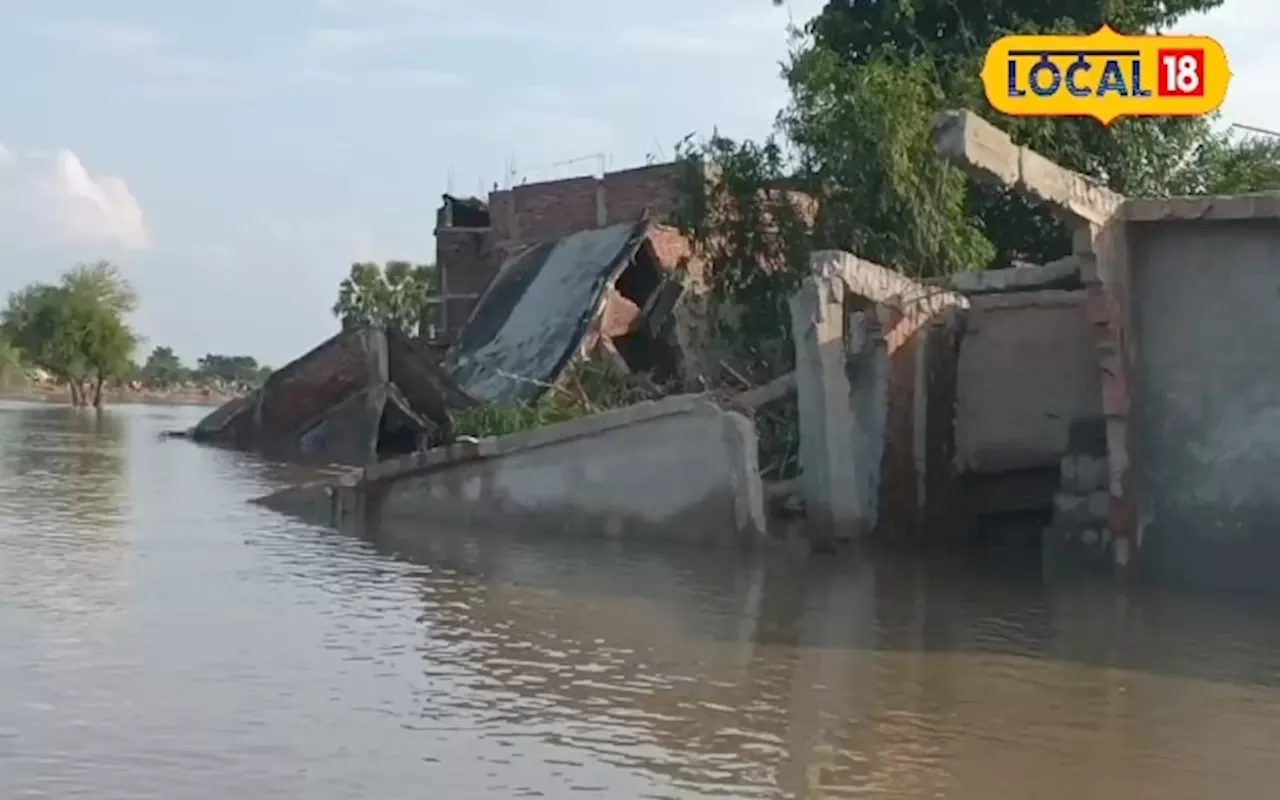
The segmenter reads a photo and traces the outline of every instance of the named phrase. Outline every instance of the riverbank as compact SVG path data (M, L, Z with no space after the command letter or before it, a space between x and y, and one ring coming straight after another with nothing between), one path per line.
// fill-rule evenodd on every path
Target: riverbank
M123 387L103 390L104 404L180 405L216 407L240 395L206 387L198 388L188 387L172 389L135 389ZM70 404L70 393L65 387L29 386L10 388L0 387L0 398L25 401Z

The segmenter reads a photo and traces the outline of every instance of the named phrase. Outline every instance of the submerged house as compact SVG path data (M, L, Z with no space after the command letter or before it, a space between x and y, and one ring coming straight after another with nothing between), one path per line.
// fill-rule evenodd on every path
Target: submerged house
M676 207L683 164L673 162L590 176L522 185L491 193L487 201L445 195L437 214L436 241L442 293L425 310L423 330L435 332L434 346L448 349L447 363L460 385L481 401L512 401L538 395L577 355L602 355L626 370L649 373L693 389L703 371L699 322L681 310L681 297L700 289L702 276L690 242L665 220Z
M192 440L259 452L285 458L363 465L441 442L447 437L449 410L473 406L476 402L463 392L423 344L393 329L373 328L341 332L272 374L262 387L247 396L231 400L204 418L188 434Z

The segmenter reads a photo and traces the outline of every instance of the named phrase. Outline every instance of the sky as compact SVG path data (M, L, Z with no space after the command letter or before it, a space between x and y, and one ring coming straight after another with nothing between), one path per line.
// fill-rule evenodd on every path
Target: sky
M775 8L766 0L652 0L642 5L571 0L454 0L224 0L211 4L145 0L0 0L0 297L33 281L51 281L76 262L108 259L118 264L140 293L141 304L133 322L149 347L169 345L190 362L207 353L250 354L274 366L288 362L337 330L331 311L337 285L354 261L434 261L433 218L442 193L478 194L510 179L536 181L592 172L603 153L609 170L672 157L674 144L690 133L764 136L787 97L778 69L787 49L786 26L817 14L824 0L791 0L790 8ZM1180 24L1178 32L1213 35L1225 46L1234 76L1224 111L1228 121L1280 130L1280 51L1280 8L1267 0L1228 0L1222 9Z

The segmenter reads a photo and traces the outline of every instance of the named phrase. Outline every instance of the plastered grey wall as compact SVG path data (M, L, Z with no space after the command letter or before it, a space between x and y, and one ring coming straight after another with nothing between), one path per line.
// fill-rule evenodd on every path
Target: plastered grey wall
M1066 452L1069 426L1073 418L1101 415L1100 383L1093 341L1084 314L1085 291L1043 290L972 297L959 354L956 396L956 460L961 473L991 473L1058 466L1059 459Z
M622 409L530 432L478 442L476 457L444 461L427 470L375 480L368 488L369 504L379 523L398 524L409 521L426 529L438 524L497 525L631 537L662 538L719 546L749 545L765 533L762 486L757 465L757 439L752 421L699 398L677 397Z
M1128 222L1133 325L1136 346L1133 455L1138 489L1138 536L1145 569L1162 578L1219 586L1276 586L1280 558L1280 276L1280 221L1264 219Z

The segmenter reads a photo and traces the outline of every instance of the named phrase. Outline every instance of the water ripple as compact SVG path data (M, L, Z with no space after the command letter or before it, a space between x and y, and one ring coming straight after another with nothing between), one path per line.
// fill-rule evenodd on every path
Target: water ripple
M1081 588L1048 588L955 564L817 565L643 546L428 529L385 531L374 541L303 526L244 502L306 472L156 436L197 419L199 410L115 408L99 418L51 406L0 406L0 797L123 799L253 797L418 798L426 787L444 797L1016 798L1266 796L1279 764L1270 743L1280 730L1280 635L1270 610L1158 595L1125 597Z

